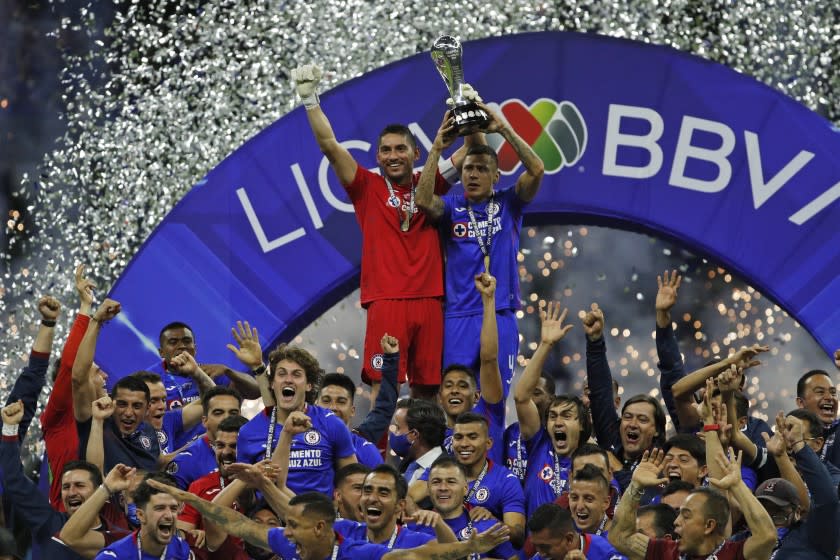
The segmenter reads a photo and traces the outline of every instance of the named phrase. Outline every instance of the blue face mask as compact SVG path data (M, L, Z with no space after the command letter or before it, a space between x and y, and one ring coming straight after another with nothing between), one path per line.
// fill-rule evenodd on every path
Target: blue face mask
M389 436L389 444L391 449L401 458L407 457L412 444L408 439L408 433L400 434L396 434L390 431Z

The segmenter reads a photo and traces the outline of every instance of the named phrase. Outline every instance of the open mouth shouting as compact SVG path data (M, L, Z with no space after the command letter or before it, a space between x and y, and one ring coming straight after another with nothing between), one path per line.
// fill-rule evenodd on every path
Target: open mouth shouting
M626 442L625 447L629 447L636 448L640 445L641 439L641 431L637 428L631 427L626 429L624 433Z
M574 513L575 522L577 526L580 530L585 530L589 529L591 520L591 516L589 510L584 508L577 508Z
M377 522L381 521L383 512L381 508L377 506L369 506L364 509L365 519L367 523L372 524L376 524Z
M67 499L66 507L68 514L75 511L85 502L81 496L72 496Z
M837 415L838 401L834 399L826 399L821 401L818 409L818 413L821 421L826 424L829 424L835 420Z
M569 450L569 446L568 435L564 428L556 427L552 434L554 446L557 452L562 454L566 454Z
M174 535L174 521L162 521L158 523L157 530L158 534L162 542L168 542Z

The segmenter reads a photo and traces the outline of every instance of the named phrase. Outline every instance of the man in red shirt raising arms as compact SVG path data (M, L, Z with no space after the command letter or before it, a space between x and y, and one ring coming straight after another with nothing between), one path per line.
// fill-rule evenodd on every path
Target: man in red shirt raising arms
M381 176L359 165L350 153L336 138L329 121L319 105L317 88L322 72L316 65L305 65L292 70L292 77L305 108L310 125L318 143L352 202L363 237L361 272L361 304L367 311L367 318L362 379L371 385L371 402L375 402L381 377L382 356L378 344L385 332L397 338L402 347L399 370L399 382L410 381L412 397L434 399L440 380L443 331L443 261L437 230L415 204L415 189L420 175L413 171L421 153L410 130L405 125L389 125L379 134L376 159L382 171ZM434 190L437 195L445 194L454 181L471 138L449 158L451 162L436 178Z

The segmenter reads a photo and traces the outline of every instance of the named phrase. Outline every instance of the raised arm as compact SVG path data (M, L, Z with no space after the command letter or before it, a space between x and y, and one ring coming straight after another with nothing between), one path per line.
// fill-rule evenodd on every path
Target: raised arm
M383 353L383 363L381 371L381 383L373 407L355 431L364 438L374 443L378 442L388 428L395 411L398 392L399 340L385 332L380 342Z
M179 373L189 377L195 381L200 394L202 395L215 386L215 382L197 363L192 355L187 352L182 352L171 359L169 364L173 369Z
M776 542L777 534L773 521L765 509L744 483L741 477L741 456L739 452L732 461L721 450L715 459L717 470L725 475L720 478L709 478L710 483L720 490L733 496L747 523L751 535L745 542L743 552L745 560L763 560L769 558Z
M658 485L667 482L667 478L659 478L665 456L664 451L657 449L650 451L645 451L639 464L633 472L631 482L621 498L615 510L612 526L608 534L609 541L617 551L627 556L628 560L642 560L646 556L649 540L647 536L636 532L636 514L639 507L640 499L646 488Z
M540 343L528 363L519 380L514 387L514 400L519 421L521 438L526 441L531 438L539 431L542 420L539 416L538 408L532 399L533 392L538 384L544 364L554 344L562 340L573 326L563 324L567 316L568 310L563 308L556 302L549 302L546 309L540 311L541 325Z
M106 395L93 402L91 408L91 425L85 455L85 460L95 465L99 468L100 472L104 472L105 459L104 444L104 423L106 419L112 415L115 409L115 405L110 397Z
M593 303L582 321L587 340L586 351L586 365L588 386L590 390L590 401L595 433L598 444L606 449L620 444L619 424L620 419L615 409L613 394L612 375L606 355L606 347L603 335L605 321L603 312L599 307L597 303Z
M317 90L322 74L321 69L316 65L303 65L292 70L291 76L298 94L302 99L310 126L321 151L326 156L339 180L344 185L351 183L356 173L358 165L347 149L338 142L328 119L320 107Z
M114 318L120 311L120 304L112 299L105 299L101 304L91 319L86 332L79 347L73 364L72 375L72 388L74 412L75 419L79 422L86 422L91 416L91 404L96 398L94 387L89 381L91 368L96 349L96 345L99 333L104 324Z
M826 488L819 488L819 483L813 487L806 484L788 453L788 440L796 446L796 450L800 452L799 443L804 445L803 438L801 421L794 417L790 418L793 422L790 431L787 427L784 413L779 412L776 417L776 430L772 438L765 433L761 434L766 443L766 449L773 457L779 469L780 476L793 484L797 491L802 509L805 514L810 510L810 497L809 486L816 493L815 497L819 497L819 493ZM798 430L792 426L798 422ZM829 493L831 493L831 486L829 477Z
M440 219L444 211L444 204L442 199L433 192L438 172L439 160L444 149L452 144L455 140L454 125L454 118L447 112L438 130L427 157L416 190L416 205L434 221ZM461 163L463 163L463 157L459 157Z
M713 377L732 365L736 365L740 368L744 369L760 364L760 361L753 359L760 353L769 351L769 347L755 344L749 347L743 347L731 356L720 361L692 372L683 378L673 386L672 390L675 398L677 399L689 396L701 387L702 387L706 379Z
M529 202L537 195L544 173L544 163L534 151L513 129L502 117L482 102L476 103L487 113L490 119L484 131L488 133L498 132L505 138L517 154L526 169L518 178L515 187L517 195L525 202Z
M111 495L128 490L136 474L136 469L118 463L107 475L100 486L93 493L70 517L60 531L59 537L66 545L85 558L92 559L106 544L103 533L94 529L100 522L99 515Z
M254 374L256 383L259 393L263 400L264 406L275 406L275 400L268 382L267 367L263 363L262 351L257 328L251 327L248 321L237 321L237 326L230 329L237 345L229 344L225 345L236 357L242 363Z
M146 483L158 490L166 492L173 496L179 501L189 504L197 510L205 520L225 527L229 534L237 536L254 545L264 548L269 548L268 539L268 526L252 521L243 515L228 507L221 506L213 502L209 502L193 494L159 482L150 478Z
M488 273L483 273L475 277L475 285L481 296L483 307L482 324L480 332L480 369L479 373L480 379L481 394L485 402L489 404L495 404L501 401L504 395L498 360L498 330L497 326L495 293L496 287L496 279Z
M21 400L24 406L24 415L19 428L19 437L23 440L36 410L38 398L46 382L46 374L54 336L56 320L60 311L60 303L54 298L45 295L38 302L38 308L41 318L39 329L32 347L28 362L16 380L7 399L6 404Z
M677 300L682 277L674 270L670 273L666 270L662 276L657 276L658 289L655 302L656 320L656 327L655 336L658 360L660 390L676 431L680 430L680 419L695 412L690 398L675 402L672 390L673 385L685 376L684 365L672 324L671 311ZM691 425L696 425L696 420Z

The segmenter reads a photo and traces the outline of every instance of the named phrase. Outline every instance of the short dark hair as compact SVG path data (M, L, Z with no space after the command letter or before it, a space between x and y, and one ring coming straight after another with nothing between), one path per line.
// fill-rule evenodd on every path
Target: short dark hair
M183 322L179 321L175 321L169 323L162 328L159 333L159 342L161 346L163 345L164 337L165 332L169 330L181 328L189 330L195 337L195 331L187 324Z
M823 370L818 369L814 369L807 372L801 376L797 382L797 397L804 398L805 392L805 386L808 380L812 377L819 375L824 375L830 378L832 377L829 374Z
M482 415L469 411L460 414L457 416L454 422L455 425L461 424L478 423L482 424L489 437L489 421Z
M585 482L594 482L601 486L608 496L610 492L610 483L603 474L601 470L594 465L590 464L586 464L581 469L574 473L572 482L578 481Z
M335 511L333 501L321 492L309 491L292 497L289 501L288 506L303 505L303 515L307 517L314 517L319 520L327 521L330 526L335 522Z
M637 511L637 518L647 514L653 515L652 524L656 538L664 538L665 536L674 534L674 523L678 515L677 511L672 507L666 504L659 503L657 504L651 504L640 507Z
M220 422L217 428L217 432L235 433L238 434L242 426L249 422L243 415L233 415L225 418Z
M237 399L240 408L243 400L240 393L235 389L230 387L217 385L206 391L202 397L202 404L203 414L207 417L210 407L210 401L217 396L231 396Z
M700 494L706 496L706 501L703 508L703 513L704 519L713 519L716 523L715 534L723 535L730 516L730 508L728 499L720 492L710 487L699 487L692 490L691 494Z
M120 378L112 388L111 395L112 400L116 398L119 389L123 389L134 392L141 392L144 394L147 404L151 401L151 396L150 391L145 381L142 380L132 374Z
M572 464L579 457L596 455L600 455L609 469L610 468L610 464L608 452L604 448L592 443L587 442L579 445L571 456Z
M395 409L409 409L419 399L415 399L410 397L405 397L400 399L396 402Z
M154 488L147 483L148 480L153 480L170 486L177 487L178 485L174 477L166 472L156 471L147 473L144 477L142 482L138 485L133 494L133 500L138 509L143 509L148 503L153 495L158 494L165 494L166 492Z
M146 383L154 384L163 382L161 377L158 373L142 370L134 372L130 375L137 378Z
M393 123L384 127L377 137L377 150L381 142L383 137L388 134L397 134L405 136L412 150L417 149L417 143L416 139L408 126L401 124Z
M688 452L697 462L701 467L706 465L706 451L705 444L700 438L693 434L684 433L680 433L668 439L663 448L666 454L673 448L681 449Z
M87 461L81 460L73 460L73 461L66 462L62 468L61 475L62 479L67 472L74 470L83 470L88 472L92 483L95 488L102 484L103 478L102 474L97 466Z
M447 425L445 414L439 405L428 401L417 399L408 409L406 416L406 423L409 429L416 430L421 438L428 446L433 447L442 445L445 439Z
M386 463L383 463L370 470L369 474L385 474L392 477L394 481L398 501L399 500L405 499L407 495L408 485L406 480L393 466Z
M328 386L338 386L345 389L348 393L351 401L354 399L356 392L356 388L355 384L351 378L345 374L333 373L328 373L323 376L320 384L319 391Z
M351 463L342 467L335 471L333 479L333 486L336 488L348 478L351 476L358 474L362 474L366 475L370 473L371 468L361 463Z
M559 536L576 530L570 511L555 503L548 503L540 506L535 510L527 522L527 527L530 533L538 532L548 528L554 536Z
M809 437L814 438L823 437L824 430L822 421L818 418L816 414L811 411L804 409L794 409L787 414L787 416L792 416L801 420L809 422Z
M465 158L469 156L489 156L493 161L496 167L498 168L498 156L497 152L493 148L488 145L480 144L473 144L467 151Z
M463 474L465 481L467 478L467 474L464 466L458 462L454 457L446 454L442 454L436 459L428 469L430 479L432 471L438 468L448 468L455 467Z
M299 347L281 343L269 354L269 365L268 378L270 386L273 382L277 365L280 361L287 360L291 361L299 365L304 371L306 375L307 383L311 384L312 390L306 394L306 401L312 403L318 391L318 387L323 371L320 367L318 360L308 351Z
M556 391L556 383L553 375L550 372L542 371L540 377L544 380L545 384L545 389L547 393L553 396Z
M441 385L448 374L457 371L466 373L471 382L472 386L477 389L477 386L475 374L471 368L463 364L456 363L452 363L445 367L441 375Z
M664 487L661 494L661 498L680 492L691 492L695 489L694 485L686 481L680 479L676 479L667 483Z
M662 406L659 401L647 394L637 394L626 401L622 407L621 412L622 416L628 406L639 403L646 403L652 405L654 412L654 423L658 434L653 439L654 446L661 448L665 440L666 432L666 414Z
M587 408L580 397L573 395L564 394L555 396L550 403L546 410L546 417L543 422L547 422L548 415L553 407L570 403L574 405L577 412L580 429L580 435L578 441L578 446L588 441L592 435L593 428L592 421Z
M748 416L749 412L749 400L743 393L739 391L735 391L733 394L735 405L736 413L739 418L733 419L736 420L742 417Z

